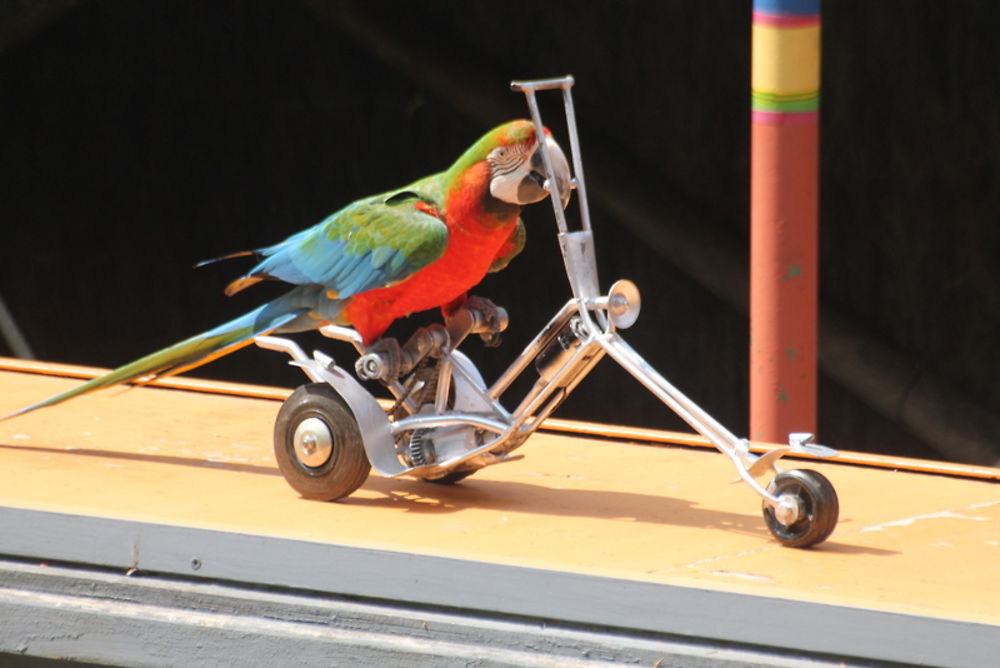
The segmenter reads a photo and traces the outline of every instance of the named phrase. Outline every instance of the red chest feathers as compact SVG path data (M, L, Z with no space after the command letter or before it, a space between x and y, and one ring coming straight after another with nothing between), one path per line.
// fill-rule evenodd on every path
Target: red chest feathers
M448 245L442 257L395 286L373 290L354 297L345 312L347 319L362 335L367 343L379 337L394 319L416 312L442 306L462 296L480 282L511 236L517 223L519 211L515 206L503 211L489 212L483 209L484 190L479 188L479 197L468 197L469 190L464 190L465 197L449 199L447 210L449 232Z

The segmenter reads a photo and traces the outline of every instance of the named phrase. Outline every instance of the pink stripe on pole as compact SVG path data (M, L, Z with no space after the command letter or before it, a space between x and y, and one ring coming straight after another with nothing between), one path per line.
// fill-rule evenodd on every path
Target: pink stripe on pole
M753 11L752 16L752 20L754 25L770 26L780 28L801 28L819 25L820 20L819 15L793 15L789 14L781 15L758 11Z
M751 112L752 122L761 124L772 125L791 125L814 124L818 122L819 111L805 112L778 112L754 110Z

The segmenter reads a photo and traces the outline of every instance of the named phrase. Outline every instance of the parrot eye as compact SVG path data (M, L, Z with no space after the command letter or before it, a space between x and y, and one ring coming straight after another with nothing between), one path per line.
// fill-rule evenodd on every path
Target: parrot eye
M487 160L491 167L494 174L499 175L510 173L516 169L522 161L521 153L512 147L504 146L499 146L491 150L487 156Z

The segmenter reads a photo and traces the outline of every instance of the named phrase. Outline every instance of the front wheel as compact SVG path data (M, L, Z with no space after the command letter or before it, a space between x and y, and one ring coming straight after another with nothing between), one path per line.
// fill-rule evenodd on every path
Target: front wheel
M288 483L306 499L330 501L346 497L362 485L369 475L371 467L364 449L359 426L353 414L342 397L328 385L320 383L301 385L283 403L277 417L274 432L274 451L278 467Z
M798 469L778 473L767 490L780 499L784 499L795 511L791 517L779 517L783 514L765 501L763 505L763 516L770 532L785 546L805 548L816 545L826 540L835 528L839 515L839 502L835 489L828 479L817 471Z

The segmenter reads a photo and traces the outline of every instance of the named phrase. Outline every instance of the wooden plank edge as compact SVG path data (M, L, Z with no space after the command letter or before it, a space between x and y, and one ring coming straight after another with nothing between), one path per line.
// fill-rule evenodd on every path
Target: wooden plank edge
M826 461L859 466L974 479L1000 481L1000 468L849 451L841 451L836 459L825 460L803 455L794 455L796 459ZM715 449L708 439L696 434L647 428L595 423L557 418L548 418L541 428L547 431L618 440L629 440L652 444ZM191 391L282 401L293 391L287 388L183 377L170 377L149 382L146 386L185 391ZM89 380L109 372L104 368L0 357L0 370ZM751 452L762 453L784 446L770 443L750 442Z

